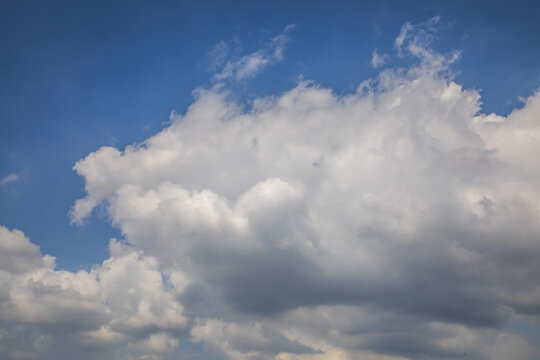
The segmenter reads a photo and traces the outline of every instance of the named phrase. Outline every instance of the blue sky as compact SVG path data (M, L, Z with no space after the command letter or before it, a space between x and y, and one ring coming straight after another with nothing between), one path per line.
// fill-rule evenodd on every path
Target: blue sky
M241 86L238 96L247 98L281 92L292 86L300 75L343 93L351 91L362 81L374 76L379 71L369 65L374 48L391 55L394 38L404 22L418 23L435 16L441 16L443 24L435 46L441 51L461 50L464 54L453 70L457 81L467 87L481 90L484 111L505 114L520 104L518 97L527 97L539 86L540 76L538 61L540 57L539 26L535 15L539 9L535 2L448 1L420 2L381 1L356 3L348 2L266 2L256 5L249 2L230 4L215 2L167 1L157 6L148 2L45 2L20 1L2 4L1 59L2 96L1 119L1 177L21 173L21 180L4 185L0 190L0 217L4 225L24 229L45 251L56 255L59 266L74 269L87 266L105 258L108 238L116 234L102 217L92 220L82 227L70 226L67 214L74 200L82 195L83 183L71 169L76 161L102 145L124 146L142 140L160 129L172 110L182 114L193 99L191 92L199 86L210 83L208 52L220 41L234 44L242 54L252 52L288 24L297 24L286 52L286 59Z
M311 175L296 173L296 158L242 161L199 150L231 129L209 123L207 131L196 126L214 115L198 115L196 109L210 109L231 123L241 123L243 116L282 116L275 109L290 91L306 101L290 100L301 115L321 110L309 101L308 92L332 104L328 94L316 94L315 89L328 89L339 104L371 78L367 91L377 104L392 106L385 94L411 100L410 104L440 90L447 97L459 83L459 105L467 115L445 105L426 105L425 114L473 121L474 115L495 113L493 123L522 118L511 112L524 107L523 118L535 118L535 91L540 88L540 5L533 1L297 1L231 2L209 1L47 1L20 1L0 3L0 226L21 231L45 254L56 256L56 268L70 271L100 269L103 278L116 245L123 259L139 263L141 268L160 273L166 279L184 276L174 296L165 292L161 305L182 308L184 318L157 335L130 341L129 350L142 353L156 342L175 345L175 338L201 356L246 357L247 342L231 334L231 349L222 350L211 329L227 334L235 325L249 333L260 331L270 342L254 353L270 355L287 348L290 354L317 354L308 341L281 334L284 325L303 333L300 313L262 330L254 325L264 316L316 306L351 306L362 291L349 285L350 269L332 269L332 257L313 260L296 237L304 237L349 236L347 224L339 223L342 231L313 224L310 229L281 226L285 221L266 208L265 221L275 226L268 230L263 220L253 218L255 238L264 239L269 231L280 237L280 246L251 254L270 269L283 262L283 269L294 274L290 285L255 271L252 280L239 276L254 264L229 251L239 244L223 246L187 245L184 253L171 260L170 233L181 233L177 239L213 239L216 235L183 232L190 224L153 223L155 219L130 212L152 195L169 199L170 183L192 192L186 203L200 196L242 213L253 211L247 200L263 202L255 192L279 191L292 197L305 192L322 203L305 202L309 214L318 214L327 193L314 189ZM497 228L488 236L444 212L482 193L470 212L478 220L514 203L507 193L522 191L534 200L537 188L531 180L538 164L528 157L534 147L508 129L509 148L499 133L476 132L440 140L434 153L454 154L418 170L412 170L433 154L411 158L402 171L426 171L425 188L455 191L455 198L441 198L433 190L417 195L441 217L411 230L404 229L379 214L413 210L383 203L373 183L366 181L362 208L351 203L343 213L328 199L329 222L357 212L373 223L358 225L353 232L368 238L381 229L399 229L389 238L409 239L410 231L423 231L438 240L467 235L475 245L462 247L473 253L484 251L483 236L496 238ZM415 277L444 251L423 246L431 260L413 261L413 248L407 248L399 270L411 275L411 288L454 276L466 303L473 308L509 308L517 314L511 321L497 311L484 313L444 307L441 300L423 308L405 302L382 301L381 318L364 320L384 325L388 314L406 308L421 333L433 321L464 327L463 333L483 327L495 330L478 343L516 349L526 360L537 333L524 331L539 312L524 290L534 290L529 278L501 279L500 301L481 299L469 288L489 282L483 278L493 259L519 273L515 259L522 259L531 276L539 271L538 264L521 252L527 246L535 256L540 251L533 239L538 233L537 225L519 210L497 218L511 237L524 238L515 249L507 243L495 247L485 266L466 275L442 271L439 278L428 280ZM358 340L371 353L358 355L338 341L319 351L337 358L339 350L353 356L381 355L452 357L456 353L411 339L413 351L396 343L395 348L384 347L384 339ZM329 162L337 145L325 152L321 143L301 142L292 119L284 117L283 143L276 139L276 149L290 148L302 155L321 150L312 162L314 167ZM161 138L152 143L151 136L166 133L169 127L188 145L181 151L192 151L201 163L175 162L161 168L146 168L145 148L154 163L161 161L158 149L174 157L176 148ZM296 280L306 284L305 292L282 297L246 295L243 289L249 283L263 294L270 290L258 283L275 281L284 294ZM225 76L227 63L245 71L245 59L252 54L269 63L241 80ZM384 161L370 173L385 184L389 175L397 178L382 190L400 196L406 187ZM305 124L306 134L326 132L336 143L348 144L348 133L333 134L334 127L316 126L319 118ZM344 190L353 175L346 171L328 174L327 182ZM520 283L523 297L511 299L501 282ZM414 83L416 76L430 84L398 96L400 80L405 88ZM88 200L92 212L70 215L77 199ZM119 159L98 149L106 145L122 151L129 145L136 145ZM458 174L467 187L457 189L440 179ZM234 314L228 317L197 308L197 299L211 307ZM414 53L412 45L444 60L439 68L433 60ZM280 210L294 220L301 218L300 204ZM454 167L452 157L479 160L470 167ZM223 265L229 277L217 276L208 259ZM369 115L384 125L391 115L382 110ZM263 146L264 132L253 131L253 147ZM324 269L324 282L305 275L314 269ZM337 123L340 116L353 116L343 108L327 116ZM352 252L345 240L329 253ZM479 352L471 357L499 359L504 355ZM224 154L237 154L234 149L216 140ZM141 251L140 258L131 258L124 245ZM279 140L277 125L270 121L267 130ZM175 208L187 219L198 211ZM387 130L368 130L374 140ZM420 117L411 106L402 116ZM253 100L274 104L258 109ZM397 254L398 245L391 243L387 253ZM66 353L77 354L77 339ZM429 295L439 300L448 296L443 292ZM395 41L402 33L406 40L402 47ZM357 331L339 323L339 331ZM235 116L226 115L225 107L234 108ZM305 293L322 300L310 303ZM400 285L387 290L402 294ZM374 64L375 51L384 60ZM365 166L351 160L350 168ZM454 270L456 263L441 261ZM123 243L108 243L113 236ZM357 144L371 144L369 137ZM470 139L482 138L483 146ZM251 166L262 170L252 175ZM226 267L237 260L238 268ZM515 167L517 176L506 172Z

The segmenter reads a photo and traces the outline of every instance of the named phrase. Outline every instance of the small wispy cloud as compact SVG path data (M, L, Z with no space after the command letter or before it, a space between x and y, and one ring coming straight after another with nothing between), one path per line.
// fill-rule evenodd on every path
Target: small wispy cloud
M210 64L208 68L209 71L215 71L224 64L229 52L229 46L224 41L220 41L213 49L208 52L208 55L210 59Z
M25 177L29 175L29 170L22 170L22 171L15 173L11 173L7 175L0 179L0 186L5 186L5 185L19 181L25 178Z
M227 79L232 79L239 81L253 77L261 71L270 65L276 64L284 59L284 53L286 46L290 39L288 35L295 27L295 24L288 24L280 34L272 38L268 44L263 48L256 51L248 55L243 56L235 60L228 60L220 72L216 73L212 78L219 81ZM226 43L221 42L209 53L213 59L210 68L216 68L223 64L228 54L228 47Z
M450 54L442 54L434 50L430 47L436 36L437 31L441 21L440 16L436 16L423 23L417 24L412 24L408 22L403 25L399 34L394 41L394 47L397 51L398 57L404 57L406 53L419 59L423 65L437 71L447 69L448 65L459 59L461 55L461 51L456 51Z
M4 186L5 185L9 183L17 181L20 179L20 175L19 175L15 173L12 173L4 177L0 180L0 185Z
M402 27L399 34L396 38L394 42L394 46L400 51L402 46L403 46L408 38L412 38L415 42L419 42L426 46L430 44L434 38L434 34L436 30L435 26L441 22L440 16L435 16L425 22L416 25L406 22Z
M382 54L378 53L377 49L375 49L372 54L371 64L373 68L377 68L385 64L387 61L389 57L388 54Z
M118 138L113 134L110 132L108 132L106 133L107 143L112 146L116 146L119 142Z

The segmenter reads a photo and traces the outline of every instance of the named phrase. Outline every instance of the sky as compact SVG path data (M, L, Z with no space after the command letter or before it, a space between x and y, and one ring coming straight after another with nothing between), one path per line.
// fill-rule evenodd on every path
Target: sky
M532 1L313 1L307 2L129 1L21 1L0 3L0 359L208 359L353 360L454 359L531 360L540 358L540 161L540 42L539 5Z

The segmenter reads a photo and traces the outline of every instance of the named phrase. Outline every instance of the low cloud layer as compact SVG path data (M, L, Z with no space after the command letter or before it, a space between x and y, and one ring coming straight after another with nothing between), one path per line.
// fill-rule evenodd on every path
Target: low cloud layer
M62 340L65 349L79 358L98 358L105 353L117 358L181 357L184 353L180 341L200 343L210 359L222 355L232 359L440 359L536 359L540 354L525 338L505 331L510 322L534 323L540 316L540 188L537 182L540 170L540 93L531 95L523 106L506 117L482 113L479 92L464 88L447 77L446 68L457 55L442 56L430 49L426 30L438 20L434 19L422 27L406 24L395 43L400 55L418 57L419 64L409 69L386 69L377 78L363 82L354 93L338 96L330 89L305 80L283 94L254 100L247 108L236 103L223 85L199 90L193 104L167 128L138 145L121 150L105 146L76 163L75 170L85 181L86 196L76 201L70 216L75 223L82 223L97 206L104 206L113 225L121 230L126 242L111 241L111 258L87 272L54 271L54 259L45 256L17 230L0 229L0 243L9 261L2 261L2 327L1 348L13 358L32 355L32 351L56 356L52 346Z

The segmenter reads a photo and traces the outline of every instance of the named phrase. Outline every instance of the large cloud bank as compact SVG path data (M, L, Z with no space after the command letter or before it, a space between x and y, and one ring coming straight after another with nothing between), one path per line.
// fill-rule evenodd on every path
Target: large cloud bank
M375 79L362 83L354 94L340 95L314 83L304 81L279 96L255 99L249 107L239 105L223 84L200 90L185 115L174 117L170 126L136 146L119 149L105 146L76 163L75 170L86 182L86 196L76 201L71 214L73 222L81 223L98 205L105 208L113 225L119 228L126 240L111 242L111 258L88 272L55 271L52 257L45 256L17 230L0 229L2 337L0 351L13 357L59 358L58 349L81 358L119 358L188 357L180 342L201 343L209 358L252 359L458 359L536 359L540 352L520 335L503 331L511 322L534 323L540 315L540 94L532 94L523 106L506 117L482 114L479 94L448 79L445 68L457 57L437 54L427 44L424 29L406 24L396 43L400 54L418 56L420 64L409 69L386 69Z

